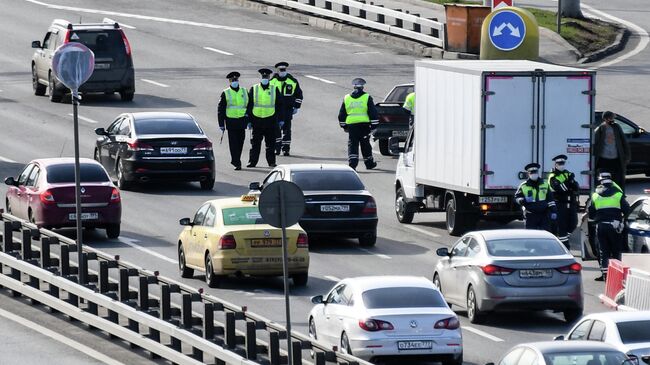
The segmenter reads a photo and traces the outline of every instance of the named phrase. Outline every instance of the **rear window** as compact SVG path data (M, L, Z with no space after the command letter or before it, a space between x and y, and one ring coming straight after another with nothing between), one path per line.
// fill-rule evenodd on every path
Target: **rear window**
M446 305L442 297L439 292L431 288L413 287L394 287L390 288L383 288L368 290L362 293L362 299L366 308L370 309L391 308L409 308L432 307L445 307Z
M491 240L486 242L487 250L491 256L510 257L517 257L521 256L525 257L546 256L555 256L567 254L565 250L557 241L550 239L503 239L501 240Z
M349 171L315 170L317 171L296 171L291 173L291 181L295 183L304 191L333 190L352 190L356 191L365 189L363 184L355 172Z
M621 340L624 344L643 343L650 342L650 320L638 320L640 321L621 322L617 323L617 327L620 335Z
M573 351L549 353L544 353L544 359L547 365L622 365L627 358L626 355L621 352L601 351L595 350L597 351L583 352L577 352Z
M59 164L46 167L48 183L75 183L74 164ZM94 164L81 164L80 168L81 178L81 182L106 182L110 181L108 176L105 171L101 166Z
M193 120L187 119L145 119L143 120L135 120L134 125L136 133L140 135L153 134L167 134L171 135L184 134L202 134L201 130Z
M263 224L264 222L257 206L252 206L248 207L227 208L222 210L224 225L228 226L233 225Z
M96 59L107 58L113 58L113 61L119 64L125 63L126 57L126 48L120 31L116 29L106 29L104 30L73 30L70 36L70 42L78 42L84 44L93 51Z
M414 87L412 86L399 86L401 87L397 87L391 91L387 97L386 96L385 102L392 103L404 103L407 95L414 91Z

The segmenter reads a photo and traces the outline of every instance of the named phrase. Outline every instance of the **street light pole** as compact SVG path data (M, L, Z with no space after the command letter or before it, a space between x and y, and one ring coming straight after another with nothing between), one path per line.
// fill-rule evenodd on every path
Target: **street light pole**
M84 285L86 284L86 272L85 263L83 259L82 215L81 188L80 183L81 179L80 175L79 144L78 111L78 107L80 98L77 90L73 90L72 93L73 115L74 137L74 156L75 192L76 229L77 241L78 265L78 272L79 284Z

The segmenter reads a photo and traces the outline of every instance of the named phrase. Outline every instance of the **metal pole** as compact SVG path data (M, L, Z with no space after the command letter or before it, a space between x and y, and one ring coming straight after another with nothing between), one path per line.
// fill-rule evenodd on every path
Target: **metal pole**
M287 341L288 365L292 365L293 361L292 356L292 345L290 311L289 284L288 261L288 252L286 236L286 214L284 194L282 185L280 185L279 190L280 211L280 215L282 234L283 264L284 293L285 299Z
M557 22L557 34L560 35L561 33L561 27L562 9L562 0L558 0Z
M82 219L81 198L79 150L79 143L78 112L79 96L77 90L73 90L72 93L73 115L74 137L75 183L75 198L76 224L78 263L78 270L79 284L84 285L86 282L84 263L82 251L83 240L82 233Z

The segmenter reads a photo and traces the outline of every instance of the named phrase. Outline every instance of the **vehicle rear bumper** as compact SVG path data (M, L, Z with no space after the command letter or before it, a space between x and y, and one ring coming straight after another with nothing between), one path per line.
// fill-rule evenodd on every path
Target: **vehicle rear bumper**
M132 181L150 179L159 179L189 181L197 181L215 179L215 161L211 158L188 160L179 159L151 160L123 160L124 171L124 175L127 180Z
M398 137L400 141L406 141L406 136L410 128L408 123L380 123L377 127L373 133L374 139L386 139L394 136ZM392 133L397 131L397 134Z
M97 80L96 77L92 77L80 87L80 92L117 92L121 91L134 92L135 90L134 70L131 68L124 70L121 73L115 72L115 74L102 80Z
M523 287L484 285L476 294L480 298L479 309L483 311L516 310L544 310L549 309L554 310L558 310L574 308L583 308L583 292L580 275L576 275L568 279L563 285L548 287Z
M217 275L231 275L240 274L254 276L283 276L283 265L281 256L271 256L269 257L219 257L213 258L214 270ZM288 269L290 274L299 274L308 272L309 260L308 256L289 256L288 260L289 262Z
M349 339L351 349L354 356L373 361L382 360L399 359L400 363L408 363L402 361L411 360L438 360L449 359L449 357L457 357L461 355L463 351L462 342L462 337L460 335L451 337L433 336L430 337L420 336L412 338L408 337L384 338L376 340L367 339L359 340ZM410 350L399 350L397 346L397 342L402 341L433 341L432 349Z
M70 219L70 215L76 212L75 207L68 207L62 208L55 205L50 206L41 206L40 211L36 211L34 216L37 225L49 228L57 228L72 227L76 226L76 219ZM86 220L82 220L82 227L93 227L102 228L111 225L121 223L121 204L109 204L108 206L102 207L82 207L82 213L98 213L98 219Z
M302 228L309 234L335 234L352 237L369 233L376 233L378 221L378 217L371 217L369 218L302 218L299 223Z

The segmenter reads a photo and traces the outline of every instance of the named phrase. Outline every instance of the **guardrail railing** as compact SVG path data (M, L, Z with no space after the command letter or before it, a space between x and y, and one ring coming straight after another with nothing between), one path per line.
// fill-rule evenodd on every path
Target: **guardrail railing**
M366 365L370 363L329 348L298 332L292 332L291 349L283 348L287 334L284 326L248 311L246 307L233 304L166 277L90 247L84 246L82 258L86 264L80 266L88 270L86 283L79 283L79 264L71 260L70 253L76 253L76 244L74 240L3 213L0 252L0 285L11 290L15 296L25 295L35 303L40 303L99 329L149 351L154 356L159 356L179 364L196 364L209 361L218 364L262 364L279 365L287 363L287 356L291 356L294 364L309 362L316 364Z
M633 308L637 310L650 310L650 273L638 269L630 268L626 279L625 288L625 306Z

